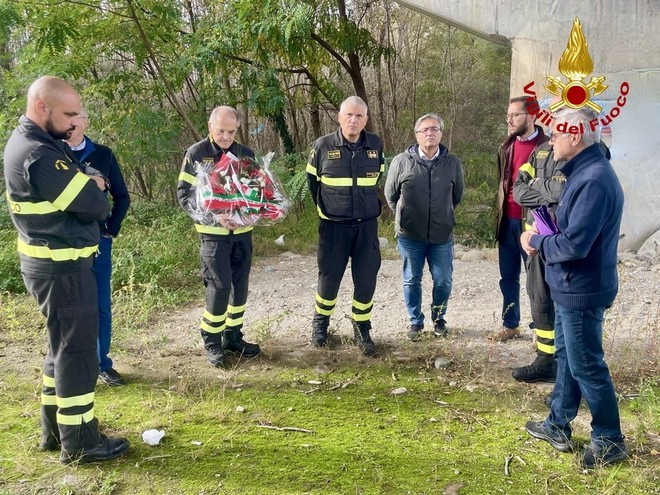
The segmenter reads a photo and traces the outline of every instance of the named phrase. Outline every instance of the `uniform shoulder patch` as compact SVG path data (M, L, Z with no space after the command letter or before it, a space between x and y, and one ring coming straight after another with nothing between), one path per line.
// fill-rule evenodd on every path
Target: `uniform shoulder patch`
M69 170L69 164L62 160L57 160L56 162L55 160L54 166L56 169L57 170Z
M329 150L328 153L328 159L331 160L338 159L341 157L341 153L340 150Z
M536 158L542 159L546 158L548 156L549 152L548 150L539 150L536 155L538 157Z
M371 159L378 158L379 155L377 150L367 150L367 157Z

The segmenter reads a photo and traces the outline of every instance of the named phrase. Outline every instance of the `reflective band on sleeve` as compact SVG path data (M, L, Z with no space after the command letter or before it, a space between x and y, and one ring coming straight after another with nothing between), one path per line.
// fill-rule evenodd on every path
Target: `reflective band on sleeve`
M54 377L50 377L45 375L42 375L42 381L43 385L49 387L54 388L55 386L55 381Z
M307 163L306 170L307 173L317 176L317 170L311 163Z
M69 248L51 249L46 246L37 246L29 245L19 238L17 242L17 250L21 253L33 258L50 259L57 261L67 261L76 260L80 258L87 258L98 251L98 245L96 245L79 249L73 248Z
M57 404L59 408L66 408L80 406L85 406L93 404L94 400L94 391L86 394L77 396L63 398L61 397L57 397Z
M62 193L53 202L54 205L64 212L74 200L89 181L90 177L78 171Z
M185 172L181 172L179 176L179 181L183 181L189 183L194 186L198 185L197 184L197 177Z
M40 215L54 213L60 210L53 204L47 201L35 203L29 202L16 202L11 200L7 193L7 199L11 213L19 215L38 214Z
M243 227L235 229L232 231L226 228L222 227L208 226L197 224L195 226L197 232L202 233L220 235L228 235L232 232L235 234L239 234L251 231L254 227Z
M41 394L41 405L48 406L48 405L52 406L57 405L57 398L53 395L51 395Z
M94 409L92 408L91 410L84 413L85 414L68 415L57 413L57 423L64 425L75 426L91 422L94 418Z

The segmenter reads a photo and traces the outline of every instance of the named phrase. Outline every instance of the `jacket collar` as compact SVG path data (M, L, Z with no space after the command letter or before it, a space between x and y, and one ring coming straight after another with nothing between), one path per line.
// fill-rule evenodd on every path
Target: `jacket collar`
M562 165L560 169L567 178L571 175L597 161L601 161L606 160L599 143L594 143L586 148Z
M336 132L331 136L333 136L332 143L333 146L348 146L349 142L345 139L341 131L341 128L338 128ZM370 138L371 134L363 130L360 135L360 137L357 142L362 144L362 148L374 148L373 142Z

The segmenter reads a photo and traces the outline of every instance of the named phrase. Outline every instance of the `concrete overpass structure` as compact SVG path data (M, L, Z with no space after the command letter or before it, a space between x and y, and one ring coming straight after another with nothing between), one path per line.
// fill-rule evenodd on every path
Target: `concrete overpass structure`
M574 18L579 16L593 62L593 72L585 81L592 76L605 76L606 91L591 99L604 108L605 115L617 113L611 124L611 142L612 162L622 183L626 197L620 249L638 249L646 239L660 229L660 0L595 0L580 2L572 0L397 0L400 4L496 43L509 44L512 49L511 96L522 95L525 87L531 82L539 100L549 99L552 95L544 88L547 76L562 77L558 69L559 60L566 47ZM616 104L625 82L629 89L623 106Z

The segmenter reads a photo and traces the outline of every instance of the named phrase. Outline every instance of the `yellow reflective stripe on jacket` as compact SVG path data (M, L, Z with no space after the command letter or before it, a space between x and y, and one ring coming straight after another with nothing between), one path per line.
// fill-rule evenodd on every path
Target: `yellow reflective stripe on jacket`
M91 410L86 412L82 414L68 415L62 414L58 412L56 416L56 420L58 424L73 426L81 425L82 424L91 422L94 418L94 409L92 408Z
M10 210L14 214L47 214L59 211L59 209L53 204L47 201L37 202L39 203L27 202L16 202L10 199L8 191L6 195Z
M375 186L377 183L379 177L377 175L376 177L372 177L358 178L357 181L357 185L360 186L364 186L366 187L371 186Z
M311 163L307 163L306 170L307 173L317 176L317 170ZM317 178L318 180L318 175Z
M80 406L86 406L94 403L94 391L86 394L82 395L63 398L58 396L57 399L57 404L59 408L66 408Z
M183 181L189 183L194 186L198 185L197 184L197 177L190 174L186 172L181 172L179 176L179 181Z
M55 386L55 381L54 377L50 377L45 375L42 375L42 382L44 386L54 388Z
M254 227L243 227L235 229L233 231L223 227L209 226L195 224L196 231L200 233L222 235L228 235L232 232L235 234L239 234L251 231Z
M60 210L65 211L74 200L89 181L90 177L78 171L69 183L64 190L52 203Z
M352 178L334 178L323 176L320 179L321 183L326 184L330 186L341 187L350 187L354 184Z
M67 248L51 249L46 246L39 246L29 245L19 238L17 242L17 251L30 257L44 259L51 259L54 261L67 261L76 260L80 258L87 258L98 251L98 245L78 249L76 248Z
M317 205L317 210L320 218L325 220L329 220L329 218L322 213L320 206Z
M527 172L533 179L535 176L536 172L534 168L531 163L527 162L522 165L519 170L520 171Z

